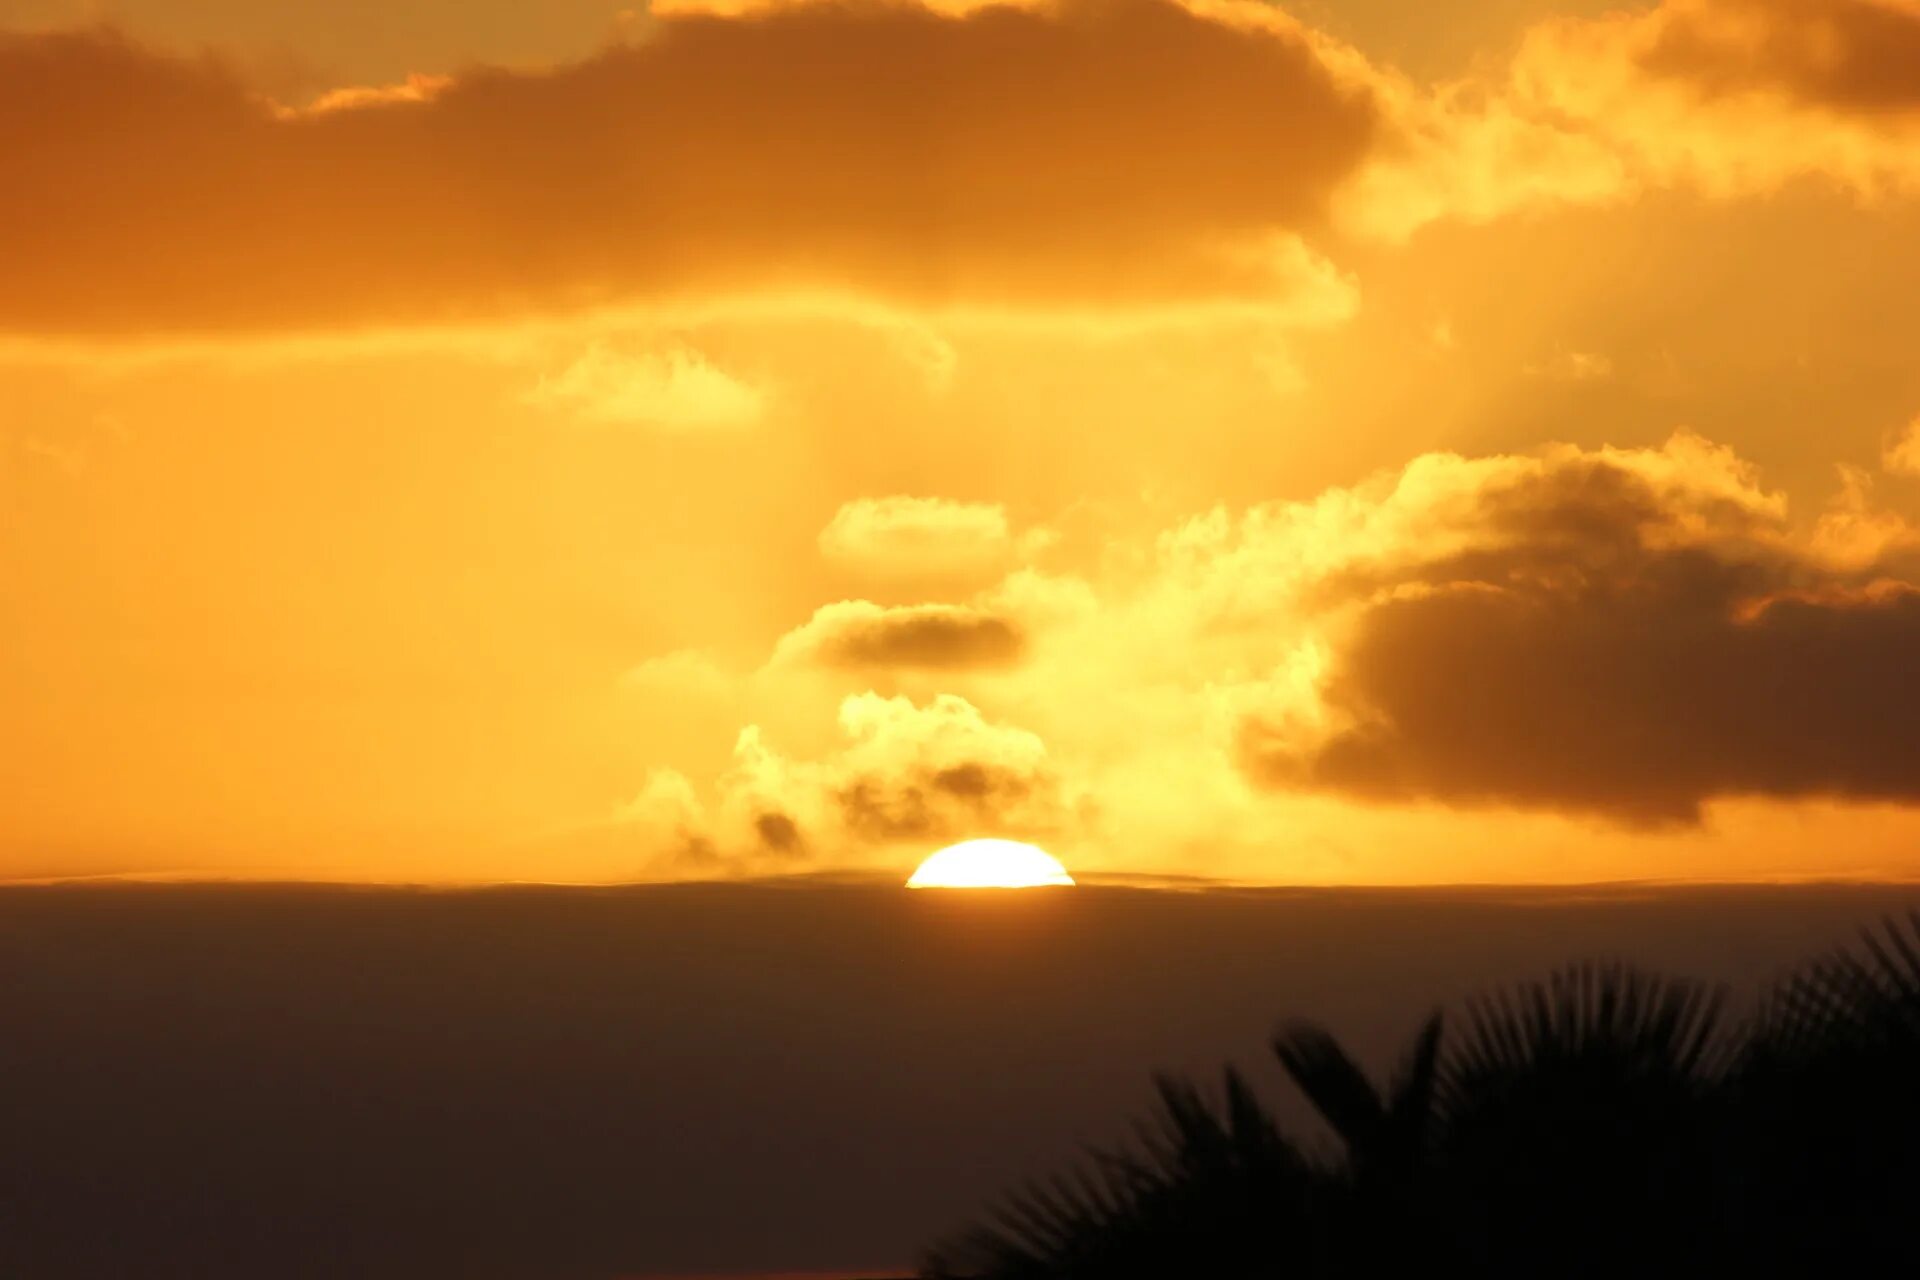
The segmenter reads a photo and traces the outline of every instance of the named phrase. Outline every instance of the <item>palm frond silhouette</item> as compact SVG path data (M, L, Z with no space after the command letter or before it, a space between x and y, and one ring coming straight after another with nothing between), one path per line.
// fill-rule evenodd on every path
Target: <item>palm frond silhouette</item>
M1140 1126L1131 1150L1092 1152L1090 1164L1077 1173L1027 1185L1001 1205L991 1221L934 1250L922 1272L928 1276L1063 1277L1081 1276L1144 1277L1175 1275L1194 1265L1215 1276L1252 1275L1266 1253L1277 1215L1292 1213L1304 1219L1312 1186L1308 1167L1239 1074L1230 1068L1223 1073L1222 1101L1216 1106L1191 1083L1167 1076L1156 1077L1157 1111Z
M1725 993L1692 982L1659 978L1616 965L1582 965L1469 1003L1466 1030L1444 1064L1440 1089L1445 1120L1441 1159L1458 1194L1449 1196L1443 1216L1465 1259L1487 1274L1612 1275L1635 1269L1633 1232L1592 1232L1593 1222L1631 1222L1673 1246L1694 1236L1693 1226L1712 1204L1713 1174L1707 1159L1727 1052L1720 1034Z
M1756 1052L1800 1059L1872 1048L1911 1050L1920 1046L1920 915L1918 911L1902 921L1890 920L1861 933L1858 949L1841 949L1804 965L1777 984L1761 1007L1752 1048Z
M1400 1177L1423 1158L1435 1093L1442 1020L1437 1013L1425 1024L1385 1093L1379 1091L1329 1032L1310 1022L1294 1022L1277 1034L1272 1046L1288 1075L1344 1143L1352 1171L1358 1178Z
M1841 1232L1858 1256L1910 1270L1920 1265L1920 1243L1907 1222L1920 1188L1920 962L1920 913L1863 931L1856 945L1821 956L1782 978L1762 1000L1743 1044L1733 1087L1741 1125L1726 1144L1757 1245L1784 1266L1826 1267L1832 1249L1821 1240Z
M1156 1111L1128 1147L1097 1153L1082 1173L1017 1190L992 1218L931 1251L922 1274L942 1280L1007 1280L1014 1277L1366 1276L1445 1268L1491 1277L1832 1273L1837 1269L1920 1266L1920 1234L1908 1225L1920 1178L1920 914L1867 932L1857 945L1818 958L1782 977L1742 1020L1728 1018L1726 990L1611 963L1579 965L1471 1000L1451 1023L1428 1018L1383 1087L1320 1025L1289 1022L1271 1043L1285 1074L1338 1140L1332 1156L1313 1155L1288 1137L1240 1075L1229 1069L1217 1101L1179 1079L1158 1078Z

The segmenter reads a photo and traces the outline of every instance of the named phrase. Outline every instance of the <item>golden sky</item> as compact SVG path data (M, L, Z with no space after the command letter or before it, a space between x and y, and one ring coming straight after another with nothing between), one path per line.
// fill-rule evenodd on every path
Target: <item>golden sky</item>
M680 0L631 11L591 2L0 0L0 877L141 872L321 878L618 880L910 867L933 846L976 834L1035 840L1080 869L1322 883L1904 876L1920 863L1920 4L1907 0L1673 0L1657 5L1196 0Z

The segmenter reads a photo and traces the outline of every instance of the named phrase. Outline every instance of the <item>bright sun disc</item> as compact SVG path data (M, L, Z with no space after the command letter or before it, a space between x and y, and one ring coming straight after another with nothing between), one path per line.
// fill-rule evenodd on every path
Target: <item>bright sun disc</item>
M1035 845L1003 839L985 838L964 841L940 850L925 859L907 882L907 888L1022 888L1048 886L1073 886L1075 882L1059 861Z

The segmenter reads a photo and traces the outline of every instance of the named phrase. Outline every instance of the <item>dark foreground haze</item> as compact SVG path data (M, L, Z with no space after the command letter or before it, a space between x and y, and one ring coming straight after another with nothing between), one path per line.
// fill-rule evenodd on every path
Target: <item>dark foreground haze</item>
M1841 942L1878 917L1920 906L1920 888L1811 886L1645 890L1167 891L1101 888L1010 894L908 893L889 886L775 885L442 891L299 887L59 886L0 889L0 1275L24 1277L523 1277L534 1280L729 1271L906 1271L918 1251L1027 1176L1074 1163L1082 1144L1120 1139L1149 1096L1153 1068L1211 1072L1228 1059L1277 1086L1263 1046L1281 1016L1319 1019L1379 1067L1432 1007L1578 959L1605 957L1733 984L1737 1001L1796 961ZM1295 1124L1305 1112L1276 1086L1274 1104Z

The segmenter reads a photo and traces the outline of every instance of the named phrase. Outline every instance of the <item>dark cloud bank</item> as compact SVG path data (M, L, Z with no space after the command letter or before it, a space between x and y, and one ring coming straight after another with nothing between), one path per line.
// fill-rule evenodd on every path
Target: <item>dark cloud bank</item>
M1595 455L1574 455L1476 493L1465 525L1476 534L1472 549L1434 557L1418 555L1345 583L1338 590L1368 603L1336 660L1328 700L1345 714L1348 727L1303 749L1292 732L1256 717L1243 724L1240 759L1253 777L1274 786L1323 788L1369 798L1558 809L1600 814L1634 826L1698 821L1705 801L1721 796L1828 797L1905 802L1920 801L1920 599L1909 552L1842 569L1786 539L1785 515L1697 488L1663 486L1656 477Z
M1073 0L1046 14L999 7L958 19L887 3L807 6L745 18L665 17L645 39L551 71L470 70L425 97L291 116L276 111L219 61L152 52L108 30L0 35L0 330L86 335L460 321L613 304L826 288L924 305L1092 307L1262 299L1288 287L1258 251L1262 237L1317 222L1329 192L1369 151L1377 112L1365 93L1343 86L1297 33L1211 22L1165 0Z

